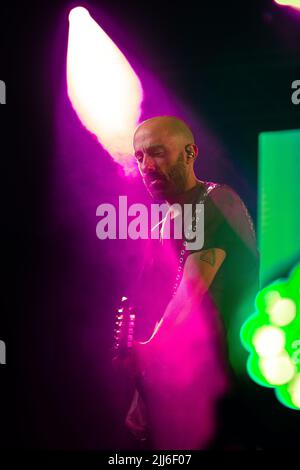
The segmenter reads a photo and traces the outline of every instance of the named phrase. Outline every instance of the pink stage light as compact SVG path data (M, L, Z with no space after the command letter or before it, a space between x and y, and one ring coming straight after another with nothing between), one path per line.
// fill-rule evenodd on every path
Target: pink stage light
M278 5L289 6L298 9L300 9L300 0L274 0Z
M139 79L123 54L109 37L83 7L76 7L69 13L69 32L67 58L67 89L72 105L83 125L91 132L96 135L102 146L108 151L115 161L122 165L127 174L134 170L133 157L132 137L141 113L141 104L143 97L143 91Z

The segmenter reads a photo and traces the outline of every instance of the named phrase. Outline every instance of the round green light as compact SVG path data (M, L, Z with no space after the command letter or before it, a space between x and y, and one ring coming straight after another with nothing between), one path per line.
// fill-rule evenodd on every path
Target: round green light
M277 398L283 405L296 410L300 410L300 263L291 272L289 279L279 279L261 290L257 295L255 303L256 312L248 318L241 328L240 335L242 344L250 354L247 363L247 370L252 380L265 387L274 387Z

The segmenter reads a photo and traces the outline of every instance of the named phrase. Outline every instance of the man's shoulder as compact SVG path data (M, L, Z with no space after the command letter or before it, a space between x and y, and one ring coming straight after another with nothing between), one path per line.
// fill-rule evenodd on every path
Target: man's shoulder
M205 188L211 188L205 202L205 217L209 227L213 230L218 227L226 225L232 233L237 235L248 245L254 247L256 243L256 239L254 226L252 218L245 204L237 192L233 188L226 184L221 184L205 181Z
M223 216L227 219L233 217L237 217L241 212L248 211L244 203L241 198L236 191L227 184L219 183L208 181L202 181L203 187L201 198L205 204L207 212L218 213Z
M237 192L227 184L209 181L202 181L204 191L208 198L214 202L220 205L231 204L238 201L240 203L241 199Z

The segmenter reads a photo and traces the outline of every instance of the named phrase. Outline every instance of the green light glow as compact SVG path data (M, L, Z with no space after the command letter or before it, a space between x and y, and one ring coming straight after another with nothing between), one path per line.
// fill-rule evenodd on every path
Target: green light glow
M278 298L280 299L276 300L269 310L270 318L272 323L279 326L285 326L292 322L296 315L296 306L295 302L289 299Z
M274 387L277 398L287 407L300 410L300 263L292 272L289 279L278 280L261 290L256 297L256 312L244 324L241 330L241 341L250 354L247 364L247 369L250 377L260 385L268 387Z
M255 305L256 312L244 322L240 333L243 346L250 353L247 363L247 370L251 378L261 386L274 388L278 400L284 405L293 409L300 410L300 263L291 273L289 279L273 280L282 276L286 277L291 267L300 262L300 219L299 215L300 187L299 183L300 163L299 155L300 141L300 130L266 132L259 134L259 188L258 221L258 240L260 256L260 285L265 286L257 295Z
M300 260L300 219L299 214L300 186L299 182L300 166L299 150L300 146L300 130L291 130L287 131L264 132L259 135L259 156L258 165L259 169L258 216L258 237L260 256L260 271L261 285L264 285L285 274Z
M279 354L284 350L285 342L285 334L278 328L271 326L264 326L257 329L255 333L252 341L255 348L256 352L259 356L264 357L273 356Z

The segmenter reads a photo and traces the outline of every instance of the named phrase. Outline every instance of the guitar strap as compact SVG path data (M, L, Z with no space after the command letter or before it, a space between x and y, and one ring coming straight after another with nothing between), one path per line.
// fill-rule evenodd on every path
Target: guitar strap
M173 288L172 293L172 298L176 294L177 290L182 278L184 265L186 259L190 252L187 248L187 241L185 237L180 250L179 257L177 271ZM202 208L203 207L208 196L213 189L220 186L220 184L208 182L204 191L202 193L200 197L196 203L196 208L198 204L203 204ZM192 220L195 220L195 210L198 210L193 208ZM189 236L186 238L190 238Z

